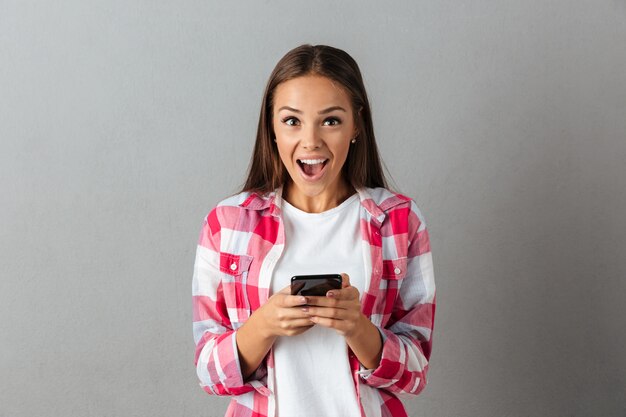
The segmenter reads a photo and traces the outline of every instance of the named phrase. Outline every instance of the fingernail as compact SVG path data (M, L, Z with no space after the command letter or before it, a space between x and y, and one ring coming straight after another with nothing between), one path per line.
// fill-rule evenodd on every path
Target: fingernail
M334 297L335 295L335 293L333 292L328 292L327 295L329 297Z
M309 310L309 308L307 307L303 307L301 310L304 312L308 312Z
M300 297L300 302L304 303L308 303L306 302L308 301L306 297Z

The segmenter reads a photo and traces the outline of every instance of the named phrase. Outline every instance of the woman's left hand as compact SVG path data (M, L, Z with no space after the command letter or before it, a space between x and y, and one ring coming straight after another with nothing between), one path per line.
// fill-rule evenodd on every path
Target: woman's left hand
M357 288L350 285L349 276L346 274L342 274L342 288L338 290L329 290L326 296L308 296L308 306L301 309L310 315L311 321L322 326L334 329L343 336L349 337L356 333L365 321L370 321L361 313L360 294Z
M311 321L322 326L334 329L339 333L344 336L348 345L359 361L367 369L375 369L379 366L381 359L383 342L380 333L377 328L360 310L359 292L357 288L350 285L348 274L342 274L342 288L338 290L330 290L325 297L315 296L307 296L307 306L301 308L310 315Z

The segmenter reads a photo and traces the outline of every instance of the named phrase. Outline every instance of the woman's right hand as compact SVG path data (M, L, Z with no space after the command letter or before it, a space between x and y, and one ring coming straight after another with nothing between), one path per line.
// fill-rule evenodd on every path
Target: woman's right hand
M301 334L315 325L310 319L309 315L301 310L307 303L306 297L297 295L298 296L290 295L290 285L280 291L272 295L265 304L255 312L261 317L263 332L267 337L290 336Z
M236 340L242 374L245 381L258 368L278 336L292 336L301 334L315 325L306 313L302 311L303 306L307 304L307 298L300 296L290 296L290 285L272 295L264 305L254 311L248 320L237 330Z

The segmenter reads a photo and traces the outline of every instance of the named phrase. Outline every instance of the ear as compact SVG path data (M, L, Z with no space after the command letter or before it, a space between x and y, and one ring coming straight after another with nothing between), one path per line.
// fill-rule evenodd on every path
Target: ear
M357 137L359 134L360 133L357 126L360 124L355 120L355 128L353 133L353 137ZM363 108L362 106L358 108L357 114L359 118L362 116L362 112Z

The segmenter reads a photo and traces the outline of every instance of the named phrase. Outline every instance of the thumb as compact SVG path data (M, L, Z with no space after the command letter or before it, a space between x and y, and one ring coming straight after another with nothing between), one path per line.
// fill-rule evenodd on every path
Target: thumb
M343 273L341 274L342 278L342 288L345 288L351 286L350 282L349 275L345 273Z

